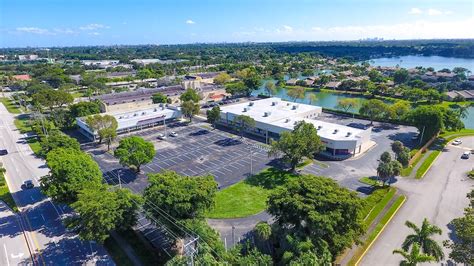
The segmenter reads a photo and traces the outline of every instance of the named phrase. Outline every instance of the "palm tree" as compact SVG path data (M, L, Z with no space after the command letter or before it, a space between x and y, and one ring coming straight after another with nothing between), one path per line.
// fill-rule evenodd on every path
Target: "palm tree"
M442 231L440 228L435 225L431 225L426 218L423 221L421 228L418 227L413 223L409 221L406 221L405 225L415 231L415 234L408 235L402 245L402 249L405 251L409 250L410 246L417 244L422 250L425 254L433 256L438 262L444 258L444 255L441 246L437 242L430 238L432 235L437 234L441 235Z
M459 117L464 119L465 117L466 119L469 113L469 106L467 105L459 105L458 110Z
M426 262L430 262L435 260L436 259L432 256L421 253L420 252L420 248L418 244L419 243L414 243L410 252L408 253L407 251L399 249L394 250L392 254L398 254L402 255L405 259L400 262L400 266L415 266L419 263Z
M309 102L311 105L317 101L318 97L317 98L316 94L312 93L310 94L309 95Z

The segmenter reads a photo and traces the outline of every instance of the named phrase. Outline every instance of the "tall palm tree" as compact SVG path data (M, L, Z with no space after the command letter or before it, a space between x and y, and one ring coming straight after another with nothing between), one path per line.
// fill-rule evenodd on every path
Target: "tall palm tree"
M468 110L469 106L467 105L459 105L458 109L458 113L461 119L462 118L467 118L467 117L469 113L469 108Z
M418 243L414 243L410 252L401 249L397 249L393 251L393 254L399 254L403 256L405 258L400 263L401 266L415 266L419 263L426 262L430 262L436 260L434 257L420 252L420 247Z
M444 258L444 255L441 246L437 242L430 238L432 236L436 234L441 235L442 231L440 228L435 225L431 225L426 218L423 221L421 228L418 227L413 223L409 221L406 221L405 225L415 231L415 233L408 235L402 245L402 249L405 251L408 251L410 247L416 244L422 249L423 253L433 256L438 262Z

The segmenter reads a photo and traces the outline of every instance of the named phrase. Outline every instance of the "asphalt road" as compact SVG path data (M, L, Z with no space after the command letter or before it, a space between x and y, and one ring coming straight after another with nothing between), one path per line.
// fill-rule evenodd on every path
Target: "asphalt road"
M0 200L0 265L4 265L8 266L21 264L22 262L30 256L30 252L26 243L25 236L21 222L20 217L11 211L11 209L4 203Z
M7 171L6 176L10 191L21 212L22 221L25 225L25 234L32 251L35 262L40 265L100 264L109 266L114 264L103 247L91 242L80 241L76 235L67 231L62 222L62 218L70 211L66 206L60 206L53 203L40 192L38 179L49 172L43 160L36 158L28 144L23 140L23 136L14 125L14 115L10 114L2 104L0 104L0 148L8 150L8 155L2 156L2 160ZM32 263L29 254L24 252L26 243L19 244L16 240L12 241L11 235L2 235L1 242L6 243L10 257L23 253L18 259L26 263ZM35 188L26 190L21 188L23 183L27 179L33 180Z
M362 260L360 265L398 265L402 257L398 255L393 255L392 251L400 247L406 236L412 232L404 224L408 219L418 225L420 225L425 217L432 223L440 227L443 231L442 235L434 237L439 243L450 238L452 232L448 225L452 219L463 215L463 209L468 206L468 201L466 195L473 187L474 181L467 178L466 173L474 167L474 155L467 159L460 159L462 153L467 150L474 149L474 137L464 137L463 144L459 146L447 145L445 149L436 160L426 175L422 180L406 179L399 179L394 185L407 195L407 200L397 214L382 233ZM448 261L448 256L449 252L445 247L444 252L446 257L445 262L452 263Z

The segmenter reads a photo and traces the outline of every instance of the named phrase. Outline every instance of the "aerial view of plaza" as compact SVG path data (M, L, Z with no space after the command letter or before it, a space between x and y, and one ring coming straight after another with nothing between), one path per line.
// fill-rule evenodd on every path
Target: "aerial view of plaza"
M336 265L378 266L383 265L474 265L474 0L114 0L0 0L0 266L27 265L116 265L120 266L177 265L259 265L329 266Z

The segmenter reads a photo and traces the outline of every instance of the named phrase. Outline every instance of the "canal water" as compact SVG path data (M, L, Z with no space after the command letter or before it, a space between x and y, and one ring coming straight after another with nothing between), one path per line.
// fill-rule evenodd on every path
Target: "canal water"
M456 67L462 67L467 69L472 72L474 72L474 59L466 58L458 58L435 56L424 56L418 55L414 56L409 56L394 57L384 58L378 58L372 59L368 61L371 65L376 66L389 66L393 67L398 65L399 67L406 68L414 68L418 66L421 66L425 68L432 67L437 71L446 68L451 70Z

